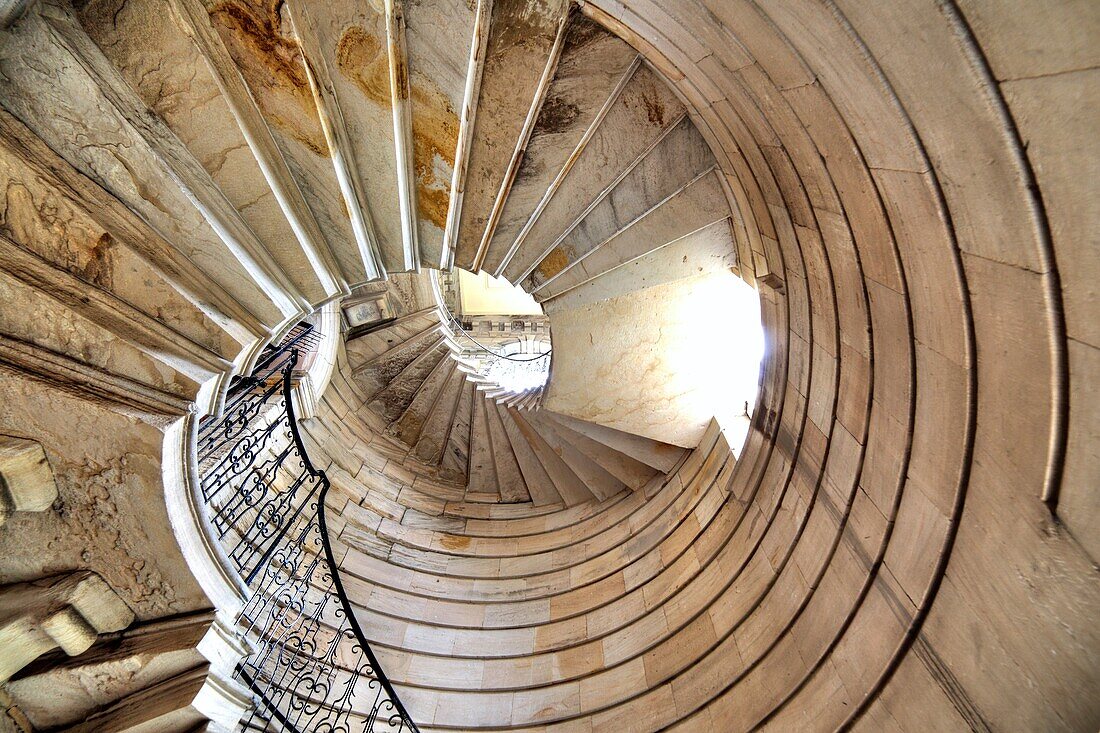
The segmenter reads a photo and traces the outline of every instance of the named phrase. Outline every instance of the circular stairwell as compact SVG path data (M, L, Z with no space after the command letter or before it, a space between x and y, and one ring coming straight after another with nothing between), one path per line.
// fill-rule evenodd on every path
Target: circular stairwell
M40 0L6 9L0 34L0 263L1 432L38 441L58 479L60 509L18 514L0 530L4 587L72 568L96 571L144 624L215 610L232 614L238 589L204 542L186 495L197 417L219 412L231 375L249 373L264 346L319 310L327 340L298 397L305 447L330 480L330 537L356 618L421 731L1095 730L1100 723L1097 447L1096 210L1089 187L1099 151L1082 99L1094 97L1096 7L1066 2L1008 9L980 3L743 2L739 0L421 0L391 1ZM744 444L699 407L709 392L673 389L675 356L693 347L672 304L734 276L755 288L767 347ZM484 271L520 286L544 306L555 340L547 386L515 394L472 373L434 286L434 269ZM118 710L183 670L181 657L161 656L146 676L92 696L98 668L48 654L4 687L4 704L37 728L144 730ZM365 287L392 298L394 320L360 335L339 327L339 302ZM207 718L190 708L161 719L160 730L193 730ZM711 338L735 327L716 318Z

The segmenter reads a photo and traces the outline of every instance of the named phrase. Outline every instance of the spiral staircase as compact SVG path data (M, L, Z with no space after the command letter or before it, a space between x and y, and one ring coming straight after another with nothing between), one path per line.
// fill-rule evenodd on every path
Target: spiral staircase
M1096 730L1100 725L1100 458L1097 205L1096 66L1100 13L1095 3L859 2L852 0L9 0L0 9L0 731L208 731ZM461 270L503 277L543 307L552 349L546 384L513 390L485 366L508 353L483 346L441 291L440 275ZM741 326L722 294L752 286L767 343L754 404L729 419L719 344L737 341Z

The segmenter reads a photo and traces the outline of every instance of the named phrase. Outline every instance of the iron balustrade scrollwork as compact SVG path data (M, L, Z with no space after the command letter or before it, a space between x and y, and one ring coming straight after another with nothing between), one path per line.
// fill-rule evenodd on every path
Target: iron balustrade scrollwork
M232 383L222 417L204 422L198 431L199 491L216 536L250 592L238 619L238 628L253 643L254 651L237 666L235 676L252 691L254 705L242 725L242 730L302 733L340 733L418 730L380 666L354 614L340 578L329 538L325 502L331 485L326 475L311 464L297 425L292 397L295 369L304 350L315 346L317 336L307 324L300 324L280 346L263 354L251 374Z

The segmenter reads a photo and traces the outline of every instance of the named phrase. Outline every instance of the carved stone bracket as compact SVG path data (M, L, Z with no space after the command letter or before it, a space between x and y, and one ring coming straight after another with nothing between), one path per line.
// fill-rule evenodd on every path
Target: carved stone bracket
M0 682L5 681L27 664L46 652L59 648L72 657L78 655L90 648L100 634L124 629L134 621L134 614L109 585L95 572L84 570L0 587Z
M0 526L2 526L10 514L17 511L26 512L40 512L48 510L58 496L57 486L43 448L37 441L0 434Z

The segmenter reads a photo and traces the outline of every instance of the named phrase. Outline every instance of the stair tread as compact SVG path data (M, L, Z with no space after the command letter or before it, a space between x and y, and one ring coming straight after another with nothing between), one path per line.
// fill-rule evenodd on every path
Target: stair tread
M466 383L465 375L457 369L454 361L450 359L451 367L446 383L424 424L415 446L414 453L418 459L426 463L438 465L441 461L455 421L457 409L462 396L463 387Z
M385 431L410 447L414 447L422 432L425 424L440 397L454 368L454 363L446 352L421 385L406 409L396 421Z
M467 3L450 0L422 0L404 5L405 43L411 92L414 172L417 197L418 244L421 264L435 268L440 265L460 124L458 113L463 108L467 71L476 17L476 8Z
M370 4L353 3L348 0L336 0L329 3L295 4L291 16L307 71L315 76L311 89L322 129L327 125L325 136L338 182L355 237L341 246L356 248L365 261L371 256L363 250L372 242L386 272L399 272L407 270L398 197L393 194L398 187L390 84L376 84L369 74L366 59L373 59L375 48L389 48L385 13Z
M368 409L377 413L389 422L396 420L408 407L425 381L438 365L440 361L447 358L448 352L439 339L434 342L431 348L426 350L410 363L382 389L376 393L367 405Z
M625 171L623 177L593 202L590 209L563 234L555 245L536 265L532 271L520 284L525 291L532 292L553 279L583 257L683 188L712 169L715 163L712 151L689 117L684 117L661 137L654 147ZM664 242L653 242L656 247Z
M525 133L529 133L528 117L533 122L532 108L540 106L540 83L554 57L568 6L564 0L537 2L530 0L494 0L492 9L461 208L457 243L455 249L455 265L476 271L479 249L502 188L506 188L515 172L516 153L523 146ZM522 30L525 43L517 44L510 40L518 30Z
M539 413L533 413L527 421L537 428L544 440L565 462L595 496L602 500L609 498L625 488L625 484L607 471L568 441L568 436L557 430L553 424L543 420Z
M613 449L666 473L672 469L687 451L683 448L575 418L542 408L538 413L556 424L560 424L604 444Z
M510 441L504 428L499 406L491 401L486 403L486 411L493 458L497 471L498 488L502 502L525 502L531 499L528 489Z
M578 450L632 489L637 490L645 486L660 471L587 436L557 423L553 429Z
M368 400L394 380L407 368L425 353L441 342L441 337L436 326L429 327L364 364L352 365L352 376Z
M233 166L217 166L204 162L205 168L287 277L310 303L320 302L339 292L341 276L327 249L327 245L269 131L259 129L265 126L240 77L226 85L227 77L233 63L224 49L207 65L201 53L180 54L193 41L211 55L200 34L191 34L165 14L140 12L112 15L111 22L103 22L104 5L90 4L76 11L85 31L150 109L157 109L162 119L200 162L214 160L248 144L252 156L235 156ZM189 76L189 83L173 90L178 104L162 105L163 86L143 83L147 75L168 68ZM143 45L139 53L126 39L157 38L159 43ZM282 207L271 189L277 188L284 199L293 195L294 201L290 207ZM216 128L220 133L215 142L207 132ZM193 115L192 110L202 106L203 116ZM295 216L299 231L287 219ZM266 176L260 159L269 171L278 171ZM266 193L259 200L255 192Z
M511 416L539 459L555 486L557 492L567 506L571 506L588 501L595 497L584 483L554 451L537 430L521 415L515 413Z
M571 168L568 175L525 234L516 255L502 273L510 282L517 283L538 263L561 235L568 231L584 212L665 134L685 114L683 105L662 79L653 71L643 65L638 68L603 118L585 149ZM651 116L647 109L661 112Z
M695 179L679 190L587 252L572 259L572 266L564 270L555 278L538 288L536 298L544 300L602 275L623 264L637 259L670 243L678 241L711 224L729 218L729 207L716 170Z
M471 420L469 458L468 493L475 494L495 494L499 500L499 493L497 488L496 471L489 443L489 431L486 413L486 401L475 392L471 401Z
M502 421L527 485L532 502L538 506L562 503L562 499L551 479L526 438L516 424L512 409L508 408L502 412Z
M472 406L476 391L474 384L468 382L463 386L441 465L445 469L459 474L468 482L470 459Z
M555 180L574 158L576 150L606 105L638 58L637 52L624 41L603 31L592 21L576 13L569 21L559 62L525 151L517 177L510 190L483 264L485 270L496 274L504 263L518 235L544 199Z

